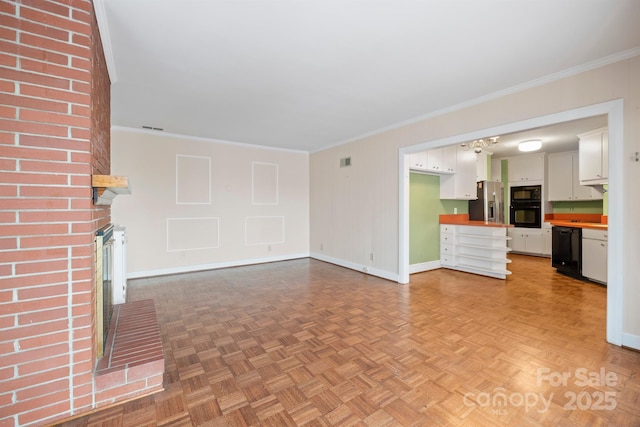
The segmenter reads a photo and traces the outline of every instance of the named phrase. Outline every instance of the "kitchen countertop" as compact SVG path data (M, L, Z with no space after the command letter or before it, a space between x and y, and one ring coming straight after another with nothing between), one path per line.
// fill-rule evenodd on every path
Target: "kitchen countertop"
M464 225L473 226L484 226L491 227L510 228L514 225L500 223L486 222L485 221L469 220L469 214L442 214L439 218L440 224Z
M604 230L608 229L607 217L597 214L546 214L544 221L556 226L597 229ZM507 228L511 228L514 226L509 224L470 220L468 214L442 214L439 218L440 224L496 227Z
M548 221L554 226L558 226L578 228L584 228L597 229L608 230L608 224L597 223L591 222L569 221L555 220L551 220L553 221Z
M551 223L551 225L558 226L578 228L585 228L607 230L608 226L607 216L596 214L549 214L545 216L545 222Z

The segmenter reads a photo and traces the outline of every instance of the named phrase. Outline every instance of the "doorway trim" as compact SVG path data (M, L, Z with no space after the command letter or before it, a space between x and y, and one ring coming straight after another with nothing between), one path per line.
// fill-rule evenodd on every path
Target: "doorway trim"
M624 157L623 134L624 123L623 114L623 99L619 99L583 107L479 130L429 141L399 149L399 238L398 283L409 284L409 155L424 150L456 144L490 135L512 133L574 120L607 114L608 118L609 142L609 160L608 249L607 305L606 316L606 338L608 342L617 345L626 345L623 341L623 292L624 288L623 235L624 224L623 191L623 171Z

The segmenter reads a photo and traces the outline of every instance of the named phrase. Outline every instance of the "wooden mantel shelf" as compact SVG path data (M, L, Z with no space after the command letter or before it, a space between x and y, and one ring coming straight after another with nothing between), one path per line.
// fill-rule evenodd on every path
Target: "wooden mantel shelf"
M131 194L128 178L127 176L101 175L92 175L93 199L95 205L110 205L114 197L119 194Z

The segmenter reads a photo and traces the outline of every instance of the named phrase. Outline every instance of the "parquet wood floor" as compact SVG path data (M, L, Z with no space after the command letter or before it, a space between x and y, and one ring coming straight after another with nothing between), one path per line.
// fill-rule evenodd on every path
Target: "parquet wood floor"
M640 425L640 353L605 343L606 288L559 275L550 266L550 259L512 255L511 275L504 281L444 269L412 275L410 285L400 285L319 261L307 259L130 281L129 300L152 298L156 303L166 360L165 391L69 422L65 426L331 426L435 426Z

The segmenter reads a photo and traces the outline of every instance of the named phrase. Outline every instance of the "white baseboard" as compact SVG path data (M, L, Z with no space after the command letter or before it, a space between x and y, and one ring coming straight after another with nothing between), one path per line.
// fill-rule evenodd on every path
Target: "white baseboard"
M358 264L334 258L318 253L311 253L309 256L312 258L316 259L347 268L367 274L379 277L388 280L396 282L400 281L398 273L377 269L370 266Z
M422 263L412 264L409 267L409 273L412 274L418 273L431 270L437 269L441 267L440 261L438 260L434 260L436 261L431 261Z
M264 258L248 259L216 263L167 268L165 269L149 270L127 273L127 279L133 279L150 277L167 275L185 273L199 271L242 266L280 261L284 261L309 257L309 253L305 253L301 254L294 254Z
M640 336L627 333L623 333L622 340L622 345L626 347L632 348L636 350L640 350Z

